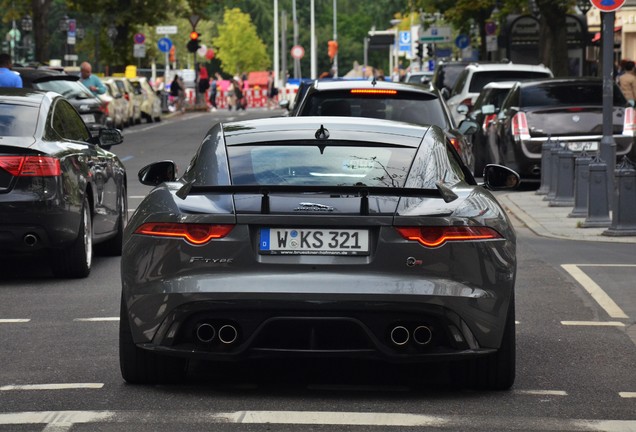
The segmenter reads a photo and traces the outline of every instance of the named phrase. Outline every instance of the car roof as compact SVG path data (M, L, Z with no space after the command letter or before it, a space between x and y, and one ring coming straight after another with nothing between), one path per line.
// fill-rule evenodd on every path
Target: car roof
M300 116L298 117L278 117L258 119L224 123L223 128L227 145L243 144L247 141L245 135L249 135L249 142L259 142L293 140L317 140L316 135L323 125L333 137L336 132L340 132L337 139L350 139L363 141L363 134L368 138L371 134L381 142L385 137L387 142L395 143L397 139L401 145L417 145L430 127L410 124L381 119L354 117ZM407 140L401 142L399 137L416 139L415 141ZM346 134L347 138L343 138Z
M47 81L57 80L78 81L79 77L52 69L46 69L23 67L14 67L13 70L19 73L24 82L28 84Z
M503 81L501 82L491 82L485 85L483 89L509 89L513 87L518 81Z
M35 90L28 88L18 88L0 87L0 100L4 103L15 103L34 106L39 106L45 98L52 98L55 96L59 96L57 93L40 91Z
M532 71L549 71L551 70L542 64L537 65L535 64L527 64L508 62L510 63L488 63L484 64L480 63L473 63L466 66L467 69L471 69L477 71L494 71L509 70Z
M337 90L362 89L395 90L407 91L437 95L437 92L412 83L394 82L388 81L356 80L328 81L316 80L312 85L313 88L319 91L324 90Z
M567 78L549 78L533 80L517 82L520 87L527 87L546 84L551 85L553 84L558 85L575 85L584 83L585 84L594 84L598 85L603 83L602 78L590 77L571 77Z

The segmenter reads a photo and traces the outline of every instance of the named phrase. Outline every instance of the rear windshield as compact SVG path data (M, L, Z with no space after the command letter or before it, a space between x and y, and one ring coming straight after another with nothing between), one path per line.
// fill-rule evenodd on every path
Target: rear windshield
M602 106L603 102L603 87L601 82L597 83L564 83L545 85L533 85L522 89L520 93L520 104L522 107L545 106L576 106L580 105L585 106ZM614 106L625 106L627 102L624 96L618 87L614 85L613 96L613 102Z
M485 85L491 82L514 81L521 81L533 79L550 78L549 74L545 72L519 71L485 71L483 72L475 72L472 77L469 88L469 93L479 93Z
M33 136L35 132L38 115L38 108L34 107L20 105L6 104L0 104L0 136L11 136L16 137Z
M363 185L371 187L403 187L407 174L417 149L408 147L331 145L320 148L314 141L310 144L253 146L228 146L229 162L233 185L313 185L344 186Z
M57 80L52 80L48 81L40 82L34 84L34 87L39 90L52 91L60 94L68 99L90 99L94 98L93 94L83 85L77 81Z
M399 91L395 95L352 94L350 89L343 91L324 91L311 94L298 116L351 116L392 120L405 122L420 125L429 125L434 124L446 129L448 125L440 100L433 94Z
M457 64L455 65L444 65L439 68L436 79L434 85L439 89L446 88L449 90L453 89L460 75L464 70L467 64Z

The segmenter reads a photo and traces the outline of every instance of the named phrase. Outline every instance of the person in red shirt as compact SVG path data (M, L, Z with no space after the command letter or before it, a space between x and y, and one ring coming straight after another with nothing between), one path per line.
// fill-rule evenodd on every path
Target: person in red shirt
M203 102L207 101L207 91L210 85L209 82L209 75L207 69L204 65L200 64L199 65L198 88L199 97L199 101L203 101Z

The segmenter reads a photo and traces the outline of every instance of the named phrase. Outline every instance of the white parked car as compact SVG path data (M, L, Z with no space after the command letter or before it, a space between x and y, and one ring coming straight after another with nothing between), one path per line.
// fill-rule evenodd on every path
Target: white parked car
M146 77L139 76L129 79L132 85L135 89L137 93L142 95L140 109L141 107L141 116L149 123L155 121L161 121L162 108L161 107L161 100L159 96L149 83Z

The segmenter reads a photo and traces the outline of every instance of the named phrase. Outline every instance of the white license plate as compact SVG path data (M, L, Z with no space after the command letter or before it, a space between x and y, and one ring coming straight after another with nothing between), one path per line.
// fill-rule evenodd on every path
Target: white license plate
M95 118L93 114L82 114L81 117L85 123L95 123Z
M368 230L350 229L323 229L301 228L260 228L260 254L285 255L369 255L369 235Z
M580 152L585 150L587 152L593 151L597 151L598 149L598 142L569 142L567 145L569 150L576 152Z

